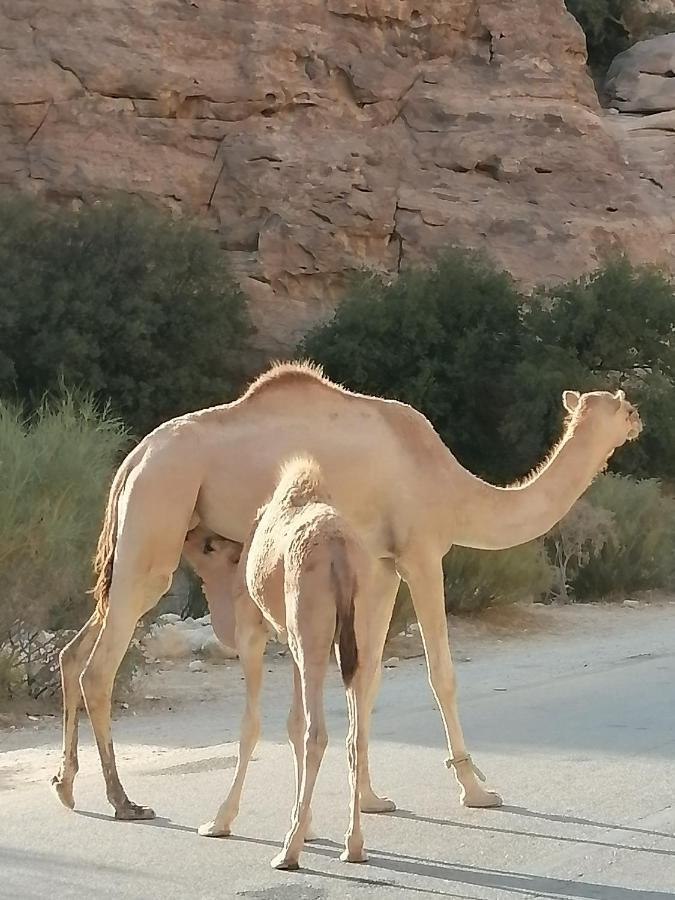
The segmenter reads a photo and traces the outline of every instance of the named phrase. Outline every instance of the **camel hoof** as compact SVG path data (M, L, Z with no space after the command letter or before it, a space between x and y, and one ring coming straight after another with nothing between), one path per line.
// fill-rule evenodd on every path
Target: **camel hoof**
M51 784L58 798L65 807L72 810L75 807L72 784L69 785L60 780L58 776L54 776L51 781Z
M156 814L153 809L132 803L129 803L115 810L115 819L127 821L132 821L149 820L154 819Z
M199 826L197 834L203 837L220 838L230 836L231 832L230 828L218 826L216 822L212 821Z
M346 849L340 854L340 860L344 862L353 863L364 863L368 861L368 856L363 850L352 852Z
M366 798L361 798L360 808L362 813L374 814L392 812L396 810L396 804L391 800L387 798L381 798L374 795L372 797Z
M270 864L272 868L279 870L295 871L299 869L299 863L297 859L295 860L288 858L283 851L272 859Z
M474 791L469 795L465 795L461 801L462 805L469 808L496 808L503 805L503 799L497 792L481 789Z

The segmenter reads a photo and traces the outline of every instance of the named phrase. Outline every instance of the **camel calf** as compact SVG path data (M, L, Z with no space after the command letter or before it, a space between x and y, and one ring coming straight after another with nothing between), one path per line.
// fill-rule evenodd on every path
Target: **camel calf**
M296 799L283 849L272 861L273 868L295 869L310 823L310 802L327 741L323 704L323 686L333 643L346 689L349 717L348 750L351 794L350 821L342 860L353 862L365 861L360 818L359 773L365 751L365 735L358 712L366 698L357 675L359 660L355 629L355 604L357 595L367 587L370 561L357 536L331 505L315 461L300 458L287 464L270 501L260 511L241 557L239 575L241 582L235 591L236 641L245 674L247 693L238 764L230 794L213 822L201 827L200 834L208 836L226 835L237 812L245 771L259 734L257 703L261 677L264 618L289 645L294 664L294 696L289 721L289 734L296 756Z

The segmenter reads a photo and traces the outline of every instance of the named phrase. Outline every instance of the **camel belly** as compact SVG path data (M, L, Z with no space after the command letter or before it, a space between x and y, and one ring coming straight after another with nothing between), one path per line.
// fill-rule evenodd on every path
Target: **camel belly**
M282 460L294 454L290 453L284 457L266 460L267 465L243 454L210 470L203 484L198 497L197 512L201 524L221 536L240 543L245 542L258 509L269 499L275 486ZM319 457L332 501L357 531L371 554L379 558L395 555L395 542L393 519L389 509L389 499L380 489L378 476L374 471L372 479L368 477L368 466L364 465L360 470L351 461L347 466L324 465Z

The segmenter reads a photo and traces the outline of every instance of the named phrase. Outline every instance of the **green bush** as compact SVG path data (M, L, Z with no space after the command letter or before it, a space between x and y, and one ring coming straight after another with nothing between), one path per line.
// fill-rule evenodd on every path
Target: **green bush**
M639 405L646 428L640 440L621 449L611 460L612 468L625 473L669 479L675 477L675 460L672 449L675 432L675 345L671 339L675 329L675 291L671 278L652 266L633 266L625 257L609 259L602 268L576 280L535 292L523 304L524 324L530 339L522 341L529 353L518 366L517 384L502 434L527 452L529 466L542 456L560 432L561 416L560 391L568 386L583 390L623 387L632 401Z
M522 341L526 336L520 324L520 295L510 278L476 255L452 250L429 269L411 269L392 282L379 275L363 275L354 281L336 311L334 319L308 334L298 353L321 362L329 376L356 390L405 401L425 414L463 464L484 477L507 479L513 477L515 446L505 452L498 435L510 402L513 374L524 352Z
M597 508L609 512L613 519L610 536L598 553L591 556L578 570L570 582L576 598L580 600L594 600L625 596L634 591L672 588L675 584L675 501L664 495L659 483L654 480L636 481L628 477L609 474L596 479L586 497Z
M63 382L91 392L140 434L169 417L231 397L240 377L242 356L250 330L243 296L229 273L216 237L199 227L129 201L97 203L78 212L45 206L26 196L1 195L0 210L0 396L15 396L30 403Z
M565 602L570 600L570 585L574 578L592 559L596 559L607 544L613 539L614 515L607 510L593 505L587 497L582 497L576 502L571 510L545 537L545 546L556 574L555 583L551 593L554 598Z
M322 363L328 375L356 390L406 401L425 413L460 462L480 476L506 483L523 476L537 464L560 435L564 413L560 393L567 388L583 390L624 388L632 401L639 404L646 428L639 441L621 448L610 461L614 471L675 480L675 342L675 292L671 279L653 267L632 265L622 257L612 259L594 273L561 285L539 289L530 296L521 295L508 278L475 255L453 250L428 270L410 270L391 282L378 275L360 277L347 291L332 320L309 333L298 352Z
M538 540L512 549L501 551L482 551L459 547L453 547L443 561L446 612L457 614L471 614L479 612L490 606L539 600L547 596L555 581L555 570L548 560L542 540ZM409 589L403 581L398 593L388 636L399 634L407 624L416 618Z
M43 403L33 415L25 415L21 409L0 401L0 654L14 663L24 667L31 659L40 661L41 679L53 676L58 646L50 644L44 653L39 649L43 642L40 632L80 626L90 610L91 563L112 473L128 438L122 424L90 399L77 399L67 394L57 401Z
M454 546L444 560L444 580L447 611L457 613L475 612L492 605L540 599L546 595L552 586L554 575L541 541L536 541L504 551L483 551Z

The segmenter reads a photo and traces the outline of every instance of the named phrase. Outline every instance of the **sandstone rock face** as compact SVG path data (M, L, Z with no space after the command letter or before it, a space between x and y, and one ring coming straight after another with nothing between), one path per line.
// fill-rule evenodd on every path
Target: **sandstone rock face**
M639 42L615 58L611 65L607 75L606 88L612 106L624 112L662 112L675 108L675 34L666 34L652 39Z
M583 34L558 0L225 0L0 0L0 182L62 200L89 200L116 191L131 192L169 207L178 215L199 215L216 231L251 300L261 347L276 354L287 353L310 324L328 315L348 272L365 265L391 272L408 263L430 259L441 247L456 244L485 249L525 284L571 277L591 267L609 247L626 247L637 259L675 260L673 209L662 189L627 163L620 143L600 112L592 84L586 73Z
M661 193L665 208L670 208L675 202L675 76L675 34L667 34L635 45L614 60L607 75L607 90L614 108L625 111L620 115L607 116L606 126L617 142L631 170L638 173L642 179L657 187ZM662 8L662 12L675 13L675 3L668 1L669 9ZM664 231L671 228L669 221L664 220Z

